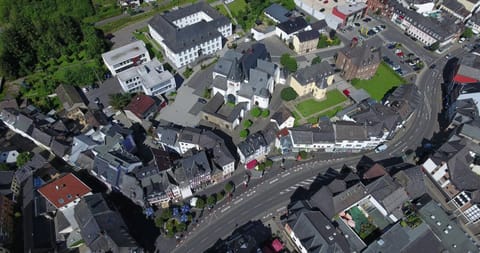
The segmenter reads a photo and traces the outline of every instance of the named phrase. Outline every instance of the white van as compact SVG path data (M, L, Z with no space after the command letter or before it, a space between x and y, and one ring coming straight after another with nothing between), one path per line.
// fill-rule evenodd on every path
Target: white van
M375 152L378 153L385 151L388 147L386 144L381 144L383 145L380 145L375 148Z

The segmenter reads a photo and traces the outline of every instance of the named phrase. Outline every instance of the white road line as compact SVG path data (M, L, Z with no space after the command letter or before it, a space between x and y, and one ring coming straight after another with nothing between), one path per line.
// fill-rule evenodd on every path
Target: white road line
M280 179L276 178L272 180L268 183L271 184L272 184L278 181Z
M304 186L306 185L310 185L312 183L308 182L302 181L300 184Z
M285 209L286 209L286 207L282 207L280 208L279 208L275 211L279 212Z
M294 186L289 187L288 189L294 190L298 187Z
M282 178L287 176L290 175L290 172L288 172L286 173L281 176Z
M314 181L314 179L308 179L304 181L310 182L310 183Z
M227 207L221 210L222 213L226 211L231 208L231 206L227 206Z

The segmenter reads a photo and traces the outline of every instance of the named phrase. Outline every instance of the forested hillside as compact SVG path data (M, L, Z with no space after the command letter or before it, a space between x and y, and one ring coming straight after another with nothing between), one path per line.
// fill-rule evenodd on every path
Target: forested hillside
M103 38L103 34L94 28L93 24L88 24L81 21L87 17L95 15L95 10L91 0L0 0L0 22L2 30L0 34L0 74L10 79L26 76L30 89L21 91L23 96L32 100L42 107L53 107L51 102L44 98L52 92L59 83L65 83L75 85L84 85L93 83L98 75L102 76L102 66L100 60L100 54L108 49L108 42Z

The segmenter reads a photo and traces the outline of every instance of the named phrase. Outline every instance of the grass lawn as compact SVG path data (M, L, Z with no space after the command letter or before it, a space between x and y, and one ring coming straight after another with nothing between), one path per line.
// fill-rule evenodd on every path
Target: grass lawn
M391 88L396 87L400 85L405 83L405 80L397 74L388 66L383 62L382 62L378 68L376 73L374 77L369 80L361 80L355 79L351 81L352 85L356 88L362 88L374 99L380 101L384 96Z
M229 4L228 5L228 6L232 14L232 15L237 16L238 12L247 8L247 4L245 0L236 0Z
M157 42L153 41L146 37L144 33L142 32L137 32L133 34L136 39L144 41L147 49L148 50L151 57L156 57L159 61L163 61L163 55L161 51L157 50L157 48L152 44ZM155 45L158 47L159 47L159 45Z
M330 118L334 117L337 113L343 109L343 107L341 106L339 106L335 108L322 113L317 116L319 117L321 117L325 116L329 118Z
M227 11L224 5L222 4L215 6L215 8L223 15L227 17L231 17L230 16Z
M309 99L302 102L296 105L297 110L303 115L301 116L307 117L313 114L318 112L329 108L344 102L345 100L346 102L346 97L339 91L335 89L335 90L328 91L326 95L327 98L321 101L317 101L314 99Z

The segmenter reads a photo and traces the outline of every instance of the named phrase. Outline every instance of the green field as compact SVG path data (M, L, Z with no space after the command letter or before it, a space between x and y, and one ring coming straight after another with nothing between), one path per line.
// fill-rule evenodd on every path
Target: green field
M228 5L228 6L231 12L234 16L237 16L238 12L242 10L246 10L247 8L247 4L245 0L236 0L229 4Z
M227 17L230 17L224 5L222 4L218 5L215 8L223 15Z
M301 116L307 117L313 114L327 109L342 103L347 100L346 99L346 98L340 91L336 90L332 90L327 92L326 96L327 98L321 101L317 101L314 99L309 99L302 102L296 105L297 110L303 115Z
M374 77L369 80L363 80L355 79L351 81L353 86L358 89L362 88L374 99L379 101L383 99L384 95L392 88L400 85L405 83L405 80L401 77L386 64L382 62L379 67Z

